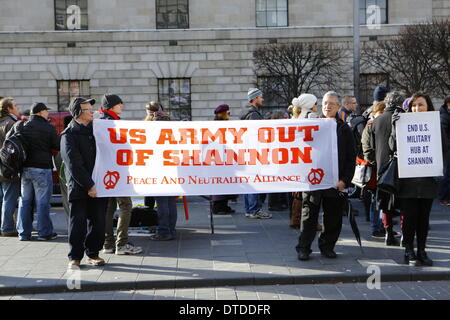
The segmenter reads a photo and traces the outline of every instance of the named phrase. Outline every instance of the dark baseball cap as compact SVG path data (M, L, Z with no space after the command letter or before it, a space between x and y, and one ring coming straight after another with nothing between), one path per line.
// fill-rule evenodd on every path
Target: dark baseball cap
M102 98L102 108L105 109L110 109L116 105L120 104L124 104L123 103L122 99L118 96L114 94L105 94Z
M38 102L36 103L34 103L31 107L31 114L36 114L42 111L47 110L51 110L51 109L47 107L44 103Z

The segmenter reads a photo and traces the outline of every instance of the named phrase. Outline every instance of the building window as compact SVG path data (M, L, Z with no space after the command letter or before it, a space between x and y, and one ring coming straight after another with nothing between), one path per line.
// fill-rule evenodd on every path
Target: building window
M279 27L288 26L288 0L256 0L256 27Z
M277 111L282 111L286 112L288 107L286 94L283 88L283 80L279 81L276 77L270 76L257 76L257 88L261 89L263 93L264 102L261 110L264 118L268 118L272 112Z
M359 17L361 25L384 24L388 24L388 0L360 0L360 17Z
M55 0L55 30L88 30L88 21L87 0Z
M90 80L57 80L58 106L58 112L68 111L69 104L72 98L79 97L90 97Z
M165 112L169 113L172 120L191 120L191 103L190 78L165 78L163 79L158 79L158 98Z
M157 14L156 25L157 29L189 29L189 9L188 0L156 0L156 16Z
M376 73L372 74L360 74L360 105L363 110L369 107L373 104L373 93L374 89L378 86L383 86L389 88L389 78L388 74L380 73Z

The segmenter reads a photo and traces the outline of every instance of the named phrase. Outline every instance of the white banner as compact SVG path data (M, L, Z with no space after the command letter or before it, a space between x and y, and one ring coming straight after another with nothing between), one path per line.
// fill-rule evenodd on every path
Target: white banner
M397 144L398 162L399 178L428 177L443 176L443 161L441 132L439 111L434 112L406 113L400 115L400 119L397 121L396 128Z
M130 121L94 120L94 132L97 150L93 178L99 197L138 196L198 195L239 194L306 191L332 188L336 186L338 181L338 167L336 121L327 119L287 120L241 121Z

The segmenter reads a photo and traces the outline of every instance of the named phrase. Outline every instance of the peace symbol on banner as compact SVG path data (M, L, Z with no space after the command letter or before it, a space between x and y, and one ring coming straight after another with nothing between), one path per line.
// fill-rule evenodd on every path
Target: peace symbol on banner
M105 187L107 190L114 189L119 181L120 177L120 176L119 172L115 171L107 171L107 172L105 175L103 180Z
M323 179L324 175L324 173L323 169L311 169L310 173L308 175L308 181L313 185L317 185L321 183Z

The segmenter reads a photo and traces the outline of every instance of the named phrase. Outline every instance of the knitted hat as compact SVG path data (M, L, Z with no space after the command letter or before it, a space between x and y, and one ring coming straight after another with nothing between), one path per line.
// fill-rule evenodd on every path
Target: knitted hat
M298 97L298 102L299 106L303 109L312 109L315 104L316 104L318 99L317 98L315 95L311 94L303 94Z
M382 101L384 100L386 96L389 91L390 90L385 87L381 86L377 86L374 90L373 95L373 100L376 101Z
M105 94L102 98L102 108L108 110L118 104L123 104L123 102L119 96L112 94Z
M259 96L261 96L263 95L262 91L256 88L250 88L248 91L248 101L251 102L251 101Z

